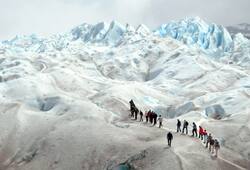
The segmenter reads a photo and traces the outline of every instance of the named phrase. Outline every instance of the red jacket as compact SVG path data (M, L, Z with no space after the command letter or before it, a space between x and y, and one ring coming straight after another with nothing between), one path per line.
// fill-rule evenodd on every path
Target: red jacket
M204 131L202 127L199 127L199 134L203 135L204 133Z

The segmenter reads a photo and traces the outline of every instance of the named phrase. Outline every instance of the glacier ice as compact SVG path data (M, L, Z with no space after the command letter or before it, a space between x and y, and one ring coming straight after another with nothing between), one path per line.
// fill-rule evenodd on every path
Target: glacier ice
M128 24L125 26L116 21L112 21L111 23L103 22L98 23L94 25L89 24L85 23L74 28L70 31L64 34L56 35L46 38L37 37L36 35L24 36L18 36L13 39L9 41L0 42L12 48L13 51L31 51L31 50L39 52L50 51L54 49L59 51L67 48L68 44L78 40L80 40L86 43L99 43L104 45L108 45L115 46L121 44L131 43L142 40L147 36L151 36L152 31L143 24L139 25L136 29ZM214 24L209 24L204 21L198 17L189 18L178 21L171 21L170 23L161 25L160 27L153 31L154 35L162 37L168 36L173 38L184 43L184 44L197 46L197 47L202 49L206 53L216 56L225 55L223 53L232 52L234 47L234 42L232 38L226 29L222 26Z
M207 23L194 17L195 22L186 28L167 30L171 36L161 37L156 35L145 26L141 25L136 29L130 25L125 26L115 21L110 23L102 22L93 25L85 23L72 29L65 33L53 35L47 38L43 38L34 35L28 36L18 36L11 40L0 42L0 169L12 170L17 168L21 170L48 169L76 170L83 169L106 169L120 165L128 160L136 167L146 165L140 169L169 169L178 168L195 169L202 164L203 169L226 169L227 163L220 164L212 159L206 150L194 140L184 135L175 135L174 149L164 149L165 137L165 130L153 127L147 124L129 120L128 100L133 99L138 107L142 112L151 109L164 117L163 126L172 129L176 128L176 115L181 120L194 121L203 126L216 137L223 138L227 147L222 147L221 157L226 158L232 162L242 162L241 166L245 166L248 160L250 135L249 130L250 80L249 63L249 41L240 34L233 37L233 46L227 51L228 44L230 37L222 27ZM184 20L175 23L176 27L187 24ZM223 57L213 57L220 53ZM201 159L197 165L197 156ZM177 159L178 154L184 155ZM152 160L158 164L151 164ZM197 32L197 29L206 32ZM177 32L181 31L182 35Z
M222 106L217 104L218 105L208 106L205 110L205 114L209 117L216 119L222 119L225 115L225 111Z
M136 33L141 34L139 35L145 36L149 35L151 32L149 28L145 25L143 24L141 24L137 27L136 32Z
M125 27L121 24L115 21L112 21L106 34L104 38L104 41L109 44L116 45L120 42L126 30L126 27Z
M208 50L213 53L219 50L221 50L225 52L230 52L232 49L233 45L233 41L230 35L227 30L223 27L215 24L209 24L205 22L198 17L194 17L196 18L188 18L183 20L177 21L173 21L167 24L164 24L154 31L155 34L160 36L163 37L169 36L182 42L189 45L196 44L203 49Z

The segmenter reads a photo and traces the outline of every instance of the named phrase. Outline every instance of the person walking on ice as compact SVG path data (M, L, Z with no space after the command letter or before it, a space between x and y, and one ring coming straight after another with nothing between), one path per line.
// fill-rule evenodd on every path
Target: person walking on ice
M135 120L137 120L137 117L139 113L139 109L135 107Z
M220 145L218 140L216 138L214 143L215 153L215 157L219 156L218 155L218 150L220 149Z
M154 121L153 125L156 125L157 123L157 117L158 117L156 113L154 111L153 118L153 123Z
M162 126L163 119L160 114L158 119L159 123L159 128L163 127Z
M149 121L151 125L153 122L153 112L150 110L148 113Z
M189 124L185 119L183 125L182 133L184 133L184 130L186 130L186 134L188 134L188 124Z
M199 137L202 141L203 139L203 135L204 131L202 127L200 125L199 127Z
M213 138L210 140L209 151L211 151L212 155L214 152L214 148L215 140Z
M194 136L194 134L196 138L197 136L197 125L193 122L192 136L193 138Z
M143 121L143 113L144 112L140 111L140 121L144 122Z
M173 141L173 136L171 132L168 132L167 134L168 146L171 147L172 139Z
M149 116L149 112L151 111L146 111L145 114L146 119L146 123L148 123Z
M204 144L206 144L207 143L208 135L206 130L204 128L204 134L203 132L204 140Z
M131 117L134 117L135 107L136 107L133 100L132 99L128 102L130 103L130 107Z
M180 132L181 132L181 122L178 118L177 120L177 133Z
M208 148L208 143L210 146L210 143L212 139L211 133L209 133L206 143L206 148ZM209 145L209 152L211 150Z

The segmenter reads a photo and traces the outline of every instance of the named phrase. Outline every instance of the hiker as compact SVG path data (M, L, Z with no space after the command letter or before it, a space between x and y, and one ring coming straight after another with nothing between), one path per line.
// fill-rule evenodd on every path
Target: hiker
M158 119L159 123L159 128L163 127L162 126L163 119L160 114Z
M131 118L135 117L134 116L135 108L133 106L131 109Z
M204 132L202 127L200 125L199 127L199 137L202 141L203 139L203 134Z
M193 123L192 136L193 138L195 133L195 137L197 137L197 126L194 121Z
M207 138L206 147L207 149L208 147L208 143L210 146L210 142L212 139L211 133L210 132ZM209 150L211 150L210 148Z
M146 119L146 123L148 123L148 119L149 117L148 114L149 116L149 111L146 111L145 114Z
M177 120L177 133L180 132L181 132L181 122L178 118Z
M130 105L130 110L133 110L131 109L135 107L134 101L132 99L129 101Z
M151 124L155 125L156 124L155 121L155 116L156 116L155 112L151 111L150 117L151 115L151 122L152 120Z
M215 141L214 145L215 151L215 157L219 156L218 155L218 150L220 149L220 145L218 140L216 138Z
M210 142L209 148L209 152L210 150L213 155L214 151L214 148L215 140L212 138Z
M208 137L207 132L204 128L204 134L203 132L204 140L204 144L208 143L207 142Z
M135 120L137 120L137 116L139 112L138 108L135 107Z
M150 110L148 114L149 114L148 117L149 115L149 120L151 124L153 123L153 119L152 115L153 117L153 112Z
M135 105L132 99L128 102L130 103L130 107L131 117L134 117Z
M184 133L185 128L186 130L186 134L188 134L188 122L185 120L184 120L182 133Z
M157 123L157 119L158 115L154 112L153 116L154 124L152 125L156 125Z
M140 111L140 121L144 122L143 121L143 113L144 112Z
M172 147L171 146L171 143L173 139L173 136L171 132L168 132L167 137L168 142L168 146Z

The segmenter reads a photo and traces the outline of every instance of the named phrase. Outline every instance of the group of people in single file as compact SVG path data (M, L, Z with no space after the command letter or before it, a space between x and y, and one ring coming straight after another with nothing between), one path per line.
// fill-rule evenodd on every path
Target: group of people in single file
M204 144L206 148L208 148L211 153L214 154L215 152L215 155L213 156L217 157L218 155L218 150L220 149L220 145L218 139L216 139L209 133L203 128L201 126L197 127L196 123L194 121L192 124L192 137L195 137L201 139L201 140ZM159 127L160 129L163 125L163 119L161 115L158 116L154 111L150 110L145 112L145 114L143 114L143 112L136 107L133 100L130 100L130 113L131 118L134 118L134 120L137 120L138 114L140 115L139 121L142 122L143 122L143 117L144 115L146 119L146 123L150 122L153 126L157 124L158 121L159 123ZM183 122L183 126L179 119L177 119L177 133L180 133L188 135L188 130L189 122L185 120ZM167 134L168 147L169 145L171 148L172 139L173 141L173 136L172 132L169 131ZM181 127L182 125L182 129Z

